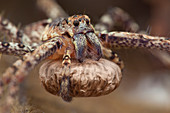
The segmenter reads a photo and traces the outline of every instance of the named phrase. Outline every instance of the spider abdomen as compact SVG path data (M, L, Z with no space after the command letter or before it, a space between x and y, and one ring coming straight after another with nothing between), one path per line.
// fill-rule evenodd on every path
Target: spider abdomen
M103 59L98 60L100 61L90 60L92 59L87 59L82 63L80 63L76 61L76 60L71 63L69 72L70 82L68 90L69 88L69 95L73 97L94 97L108 94L114 90L119 84L122 77L121 71L119 67L114 63L110 61ZM61 85L62 77L63 79L62 72L62 68L61 61L52 61L52 60L47 62L42 65L39 72L41 81L46 90L51 93L51 94L60 96Z

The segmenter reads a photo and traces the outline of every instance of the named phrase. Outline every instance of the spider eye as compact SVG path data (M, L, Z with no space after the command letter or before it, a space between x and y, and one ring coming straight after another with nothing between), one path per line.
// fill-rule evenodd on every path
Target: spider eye
M80 18L79 21L80 22L83 20Z
M89 21L90 20L86 19L86 24L89 25Z
M79 25L79 21L76 20L73 22L74 26L78 26Z

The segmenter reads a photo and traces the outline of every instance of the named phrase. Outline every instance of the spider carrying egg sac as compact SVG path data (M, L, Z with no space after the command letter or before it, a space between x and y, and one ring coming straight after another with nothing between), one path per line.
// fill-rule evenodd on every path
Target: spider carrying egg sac
M101 58L99 61L95 61L90 59L85 59L85 61L81 63L73 59L71 65L70 63L69 74L70 83L69 86L69 95L72 97L94 97L104 95L111 93L114 89L118 87L122 76L121 70L118 65L108 60L104 59ZM62 68L61 61L50 60L43 64L40 69L39 74L40 79L43 85L48 92L54 95L56 95L60 96L61 84L62 78Z

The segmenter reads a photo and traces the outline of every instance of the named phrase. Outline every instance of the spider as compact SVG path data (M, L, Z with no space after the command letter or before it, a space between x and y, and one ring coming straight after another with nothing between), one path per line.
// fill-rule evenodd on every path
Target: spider
M136 48L157 49L166 51L170 52L170 39L163 37L157 37L136 33L132 33L138 28L137 24L128 17L126 20L122 19L124 15L126 16L128 15L117 7L110 12L102 17L100 23L94 27L91 23L90 18L86 15L75 15L68 17L62 18L58 18L54 20L49 19L40 21L33 24L25 27L24 31L18 29L11 23L7 20L0 17L0 30L8 33L6 34L16 42L0 42L0 52L3 54L9 54L18 56L22 56L22 58L18 60L9 68L5 72L0 80L0 95L1 97L4 91L4 86L9 85L9 96L11 99L15 96L18 89L17 85L21 82L28 73L37 65L45 59L60 60L62 59L62 75L63 75L60 86L60 96L66 101L71 102L72 98L69 94L70 89L69 88L70 81L69 76L65 73L70 67L72 60L76 60L82 64L87 58L98 62L101 58L105 58L110 60L119 66L122 71L124 67L123 62L116 53L111 50L114 48ZM132 32L108 32L114 25L112 20L121 20L126 25L126 29ZM45 10L49 13L47 14L52 14L52 8L48 7L49 10ZM120 12L120 14L112 13L116 11ZM120 18L118 19L116 17L116 16ZM52 18L56 17L51 16Z

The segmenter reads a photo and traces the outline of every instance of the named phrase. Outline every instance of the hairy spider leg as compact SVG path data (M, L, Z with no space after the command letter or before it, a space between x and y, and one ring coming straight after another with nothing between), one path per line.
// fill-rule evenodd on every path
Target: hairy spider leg
M26 35L30 37L32 43L35 44L33 43L37 44L34 46L38 45L41 45L43 43L41 39L41 36L43 32L44 31L46 26L52 22L52 19L46 19L42 20L29 24L25 26L23 30Z
M62 79L60 87L60 92L59 92L61 97L62 97L63 100L67 102L71 102L72 101L72 97L70 95L70 77L69 72L70 74L70 68L71 60L70 51L68 50L66 50L66 52L63 57L62 68L63 66L62 75Z
M62 8L55 0L37 0L37 4L38 8L42 10L49 18L55 19L59 17L68 17L68 15Z
M7 84L9 84L9 88L8 91L10 91L9 98L12 98L7 100L12 100L8 103L11 104L12 104L13 97L15 97L17 92L18 83L20 83L28 73L31 69L32 69L43 60L48 57L55 53L56 51L61 49L63 44L59 37L56 37L49 40L40 46L35 49L32 53L28 53L24 55L23 59L15 62L19 62L17 66L15 64L17 63L14 63L14 65L6 70L6 72L4 73L2 78L8 76L9 76L11 80L9 81L12 81ZM0 89L3 89L3 83L0 83ZM12 90L15 89L17 90Z
M149 36L144 34L133 33L125 32L111 32L107 33L101 33L99 34L99 38L100 38L102 42L101 42L104 47L111 48L140 48L151 49L155 49L167 51L169 52L170 50L170 40L168 38L162 37Z
M110 60L118 65L123 72L124 65L123 61L122 61L118 55L119 54L117 54L111 50L104 47L102 47L102 49L103 57L104 57L109 60Z
M117 7L113 7L115 8L110 8L106 13L102 15L98 23L95 26L95 28L98 34L98 32L108 33L108 32L116 27L122 28L121 29L126 31L135 32L139 30L139 26L138 25L131 17L128 13L121 9ZM104 47L102 47L103 56L108 59L112 61L118 65L121 69L122 71L124 67L124 65L123 61L119 58L118 54L117 54L112 50L113 48L112 49Z
M125 24L124 30L128 29L128 31L133 32L138 31L139 29L139 27L137 23L125 12L119 8L111 8L107 13L102 16L98 24L95 25L96 30L102 31L98 36L102 42L101 41L102 45L108 48L142 48L153 49L157 49L161 50L170 51L170 41L168 38L162 37L149 36L147 35L134 33L122 32L109 32L108 34L108 31L112 29L117 24L114 22L122 23L120 27L123 27ZM118 19L122 21L121 22L117 21ZM104 30L106 31L103 31Z
M9 42L0 42L0 53L5 54L18 56L22 56L29 52L33 51L33 48L31 46L27 46L23 44L19 43Z
M32 44L31 40L23 31L19 29L9 21L10 20L4 19L0 14L0 31L6 32L6 36L7 34L14 42L23 43L25 45L31 45Z
M139 30L139 26L138 25L132 18L128 13L121 9L117 7L113 7L115 8L110 8L106 13L102 15L99 21L95 26L95 28L96 30L101 32L106 30L107 31L113 30L113 28L118 27L122 30L124 30L130 32L137 32Z
M26 46L22 44L18 43L8 42L0 42L0 53L3 53L0 55L5 54L18 56L22 56L25 55L25 54L33 51L33 50L30 46ZM11 79L11 75L9 76L3 76L1 80L0 78L0 95L2 94L3 90L1 87L4 86L4 85L9 83ZM12 67L14 68L11 70L15 71L16 68L14 67L18 66L18 61L15 63L14 63Z

